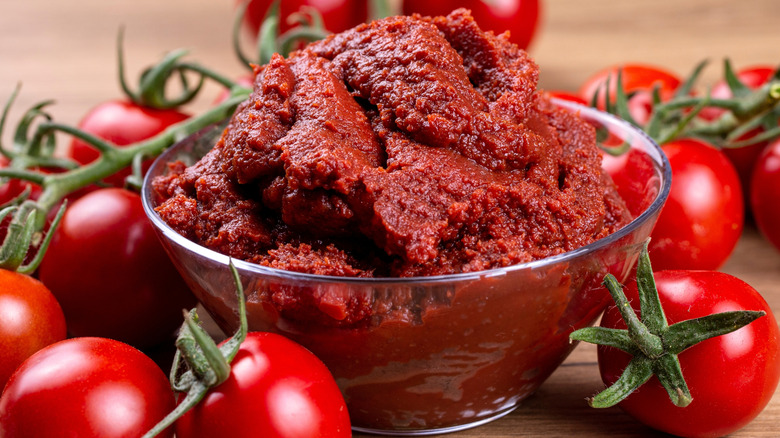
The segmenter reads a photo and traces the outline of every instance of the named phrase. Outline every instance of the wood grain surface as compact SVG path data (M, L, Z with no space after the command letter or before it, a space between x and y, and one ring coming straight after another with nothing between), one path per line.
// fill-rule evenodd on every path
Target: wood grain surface
M190 48L189 58L232 77L245 73L230 47L234 0L1 0L0 5L0 101L5 102L20 81L23 89L9 115L12 127L24 110L40 100L56 99L49 112L60 122L76 124L89 108L105 100L122 96L117 82L116 37L120 27L124 27L128 78L135 84L140 70L160 59L169 49ZM702 82L708 86L720 75L723 58L730 58L737 67L759 64L780 65L780 2L773 0L688 0L656 0L651 2L595 0L548 0L543 3L542 29L529 50L541 68L541 87L548 89L575 90L586 77L609 65L627 62L644 62L663 66L683 76L702 60L710 60ZM584 399L601 389L594 347L581 345L539 390L508 416L487 425L448 436L457 437L552 436L657 436L654 432L629 418L618 409L594 410L588 407ZM776 312L780 312L780 253L765 242L750 223L734 254L722 269L747 281L763 294ZM755 421L732 436L739 437L780 436L780 396L776 395L770 405ZM203 109L220 90L209 84L204 96L188 108L194 113ZM11 131L7 127L1 138L8 143Z

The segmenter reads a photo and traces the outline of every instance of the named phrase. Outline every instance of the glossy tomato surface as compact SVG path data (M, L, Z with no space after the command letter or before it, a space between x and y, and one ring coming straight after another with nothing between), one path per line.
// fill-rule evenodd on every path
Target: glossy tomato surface
M303 347L279 335L263 332L249 332L231 365L231 374L227 381L215 388L194 408L176 422L176 438L215 437L247 438L252 437L276 438L323 437L335 438L351 436L350 422L344 399L329 371L319 359Z
M681 139L661 146L671 163L672 181L670 193L652 233L649 250L655 268L659 270L670 269L700 269L711 270L718 269L731 255L742 232L744 221L744 201L739 179L733 166L721 151L699 140Z
M767 146L757 161L753 170L750 197L751 208L756 224L761 232L774 247L780 250L780 139L777 139Z
M100 104L89 111L79 123L77 127L86 132L108 141L118 146L124 146L147 139L160 133L168 127L187 119L188 115L179 111L171 109L157 109L141 106L132 102L120 100L112 100ZM80 164L87 164L99 158L99 152L94 148L80 139L74 138L71 143L68 155ZM127 169L107 178L105 182L117 187L122 187L126 176L131 172Z
M0 268L0 353L0 389L4 386L9 377L22 362L37 351L48 345L65 339L66 335L65 319L59 304L49 290L39 281L31 277Z
M585 100L590 103L596 99L596 107L602 110L606 109L606 92L608 83L610 102L614 103L617 89L618 72L620 72L624 91L629 98L629 113L639 125L644 125L648 120L651 113L652 99L652 91L655 86L659 87L660 95L662 102L671 99L682 81L676 74L658 66L635 63L628 64L611 66L591 75L581 86L578 93Z
M473 17L482 30L489 31L499 34L509 30L509 39L523 49L529 48L539 27L541 12L541 2L537 0L503 0L499 1L483 0L429 0L423 1L403 0L403 14L408 15L415 13L427 16L445 16L454 10L461 7L471 10Z
M194 306L196 301L165 252L143 210L140 195L127 190L116 188L105 188L91 192L70 204L54 236L40 268L39 278L49 288L60 303L65 314L69 332L73 336L100 336L119 340L141 348L152 346L169 341L182 322L182 310Z
M0 436L34 438L69 437L138 438L150 429L175 407L174 398L167 378L158 365L138 350L120 342L99 338L73 338L53 344L41 350L29 358L12 377L0 399ZM174 436L170 430L157 436L162 438Z
M738 278L717 271L656 271L655 279L663 309L670 324L715 313L738 310L764 310L766 315L731 333L706 340L679 354L679 361L693 400L687 407L681 408L672 404L666 391L655 376L619 404L621 408L640 421L656 429L679 436L698 437L711 437L722 436L742 428L758 415L771 399L780 378L780 335L776 319L767 303L756 290ZM630 359L629 355L615 348L598 346L598 358L600 373L605 384L609 385L617 380ZM625 329L625 325L616 306L610 306L600 322L603 327ZM636 282L631 282L625 289L627 299L638 309Z

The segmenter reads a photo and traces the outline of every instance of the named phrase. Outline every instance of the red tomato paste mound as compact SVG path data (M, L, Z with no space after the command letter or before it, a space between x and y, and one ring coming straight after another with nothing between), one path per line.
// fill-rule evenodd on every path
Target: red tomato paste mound
M445 17L394 17L372 22L316 42L286 58L279 56L257 70L253 93L237 110L216 146L199 162L190 167L171 165L171 175L155 180L154 187L166 200L157 211L172 228L195 242L229 256L281 269L325 275L363 277L425 276L483 270L526 262L573 250L612 233L631 220L621 199L601 168L593 129L573 114L557 108L537 92L538 68L525 52L503 37L481 31L467 10L460 9Z

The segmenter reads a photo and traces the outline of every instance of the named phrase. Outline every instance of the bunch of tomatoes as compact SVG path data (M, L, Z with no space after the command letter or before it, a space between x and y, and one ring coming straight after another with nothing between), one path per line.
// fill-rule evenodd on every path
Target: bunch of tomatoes
M659 142L670 163L672 179L670 193L652 233L648 246L653 272L652 277L629 281L625 293L635 312L641 313L639 290L650 285L655 289L669 324L732 311L764 311L766 315L733 332L702 341L679 354L679 364L694 400L686 407L676 406L659 378L653 377L638 390L619 402L622 409L640 421L656 429L679 436L701 437L726 435L743 427L759 414L769 402L780 380L780 330L769 306L760 293L743 281L717 270L727 261L742 233L745 221L751 218L768 241L780 251L780 126L780 106L774 105L744 115L743 126L718 131L722 125L737 122L724 108L706 105L688 109L681 115L692 128L689 136L681 135ZM606 68L587 79L577 92L550 92L552 96L621 113L615 107L616 96L622 92L625 118L650 133L661 132L653 126L652 114L665 104L696 95L697 91L687 88L688 81L665 69L654 65L633 63ZM726 61L723 78L707 91L712 102L746 97L764 87L772 87L780 78L779 68L766 65L752 66L733 71ZM643 175L649 175L650 164L646 156L631 149L616 155L605 152L603 163L633 214L638 214L636 200L643 200L644 185L635 183ZM633 356L611 342L599 343L598 364L605 385L631 385L624 374ZM602 318L600 326L612 330L626 330L627 324L618 305L611 305ZM767 93L780 93L780 87L775 85ZM695 129L712 123L717 129Z
M196 300L166 254L144 212L139 193L123 186L128 168L95 185L77 191L70 199L39 268L31 276L0 268L0 387L6 386L0 401L0 436L53 437L65 432L74 436L141 437L176 407L175 394L161 366L169 363L176 332L182 322L182 310L195 306ZM279 335L255 332L248 335L234 360L232 376L210 396L222 400L197 409L177 422L177 437L221 436L218 430L237 437L263 429L268 436L289 437L312 436L350 436L349 419L343 397L326 367L311 352ZM154 109L126 100L112 100L96 106L80 121L79 129L119 145L128 145L155 135L190 116L175 109ZM12 200L26 190L34 198L41 190L33 184L12 179L0 188L0 205ZM85 165L98 157L98 152L78 138L69 143L68 158ZM245 418L250 424L234 421L228 430L221 422L228 411L231 418ZM291 415L308 419L304 422L286 421ZM173 427L158 436L173 436ZM246 399L265 400L265 403L246 403Z
M0 387L6 385L0 401L0 436L58 436L64 429L78 436L141 436L176 407L176 396L159 365L145 353L171 343L182 320L181 311L196 305L193 295L165 253L145 215L138 192L125 186L128 169L68 195L65 209L39 267L29 275L0 269ZM660 406L666 394L656 388L631 395L623 404L628 412L654 427L683 435L706 435L713 430L675 428L693 415L702 424L711 422L712 413L699 407L735 398L742 409L719 409L716 433L726 433L744 425L764 408L780 377L777 324L768 305L752 287L716 270L727 260L742 232L746 211L769 241L780 250L780 162L780 139L750 142L773 127L756 126L737 140L750 146L724 148L698 138L678 138L661 145L672 167L673 188L649 243L660 296L671 323L727 310L764 310L767 316L736 332L707 341L679 355L698 405L686 408L666 407L663 415L645 416L645 405ZM232 363L231 376L176 425L177 437L220 436L350 436L349 421L343 397L323 364L308 351L286 339L266 333L249 333ZM97 106L84 117L77 129L120 146L133 145L192 117L176 108L156 108L129 100L113 100ZM655 100L670 101L684 82L679 76L654 66L634 64L604 70L587 81L577 94L557 93L562 97L605 108L607 104L598 94L620 70L632 120L641 125L649 120ZM533 0L495 1L400 1L404 14L444 15L456 7L468 7L483 29L511 32L511 39L524 49L530 45L539 24L540 2ZM365 21L376 3L363 0L299 0L281 2L281 15L286 17L305 5L319 10L326 30L339 32ZM643 195L631 184L648 164L630 153L620 157L605 155L605 164L628 205ZM737 71L740 86L724 81L713 86L710 97L721 100L756 89L778 76L774 68L759 66ZM42 193L36 184L11 178L0 185L0 206L22 196L34 199ZM599 362L605 382L614 382L627 361L614 350L599 348ZM67 159L84 166L101 154L81 139L75 137L64 152ZM244 24L256 33L271 1L250 0ZM723 116L722 109L704 108L695 117L711 121ZM607 327L622 327L612 308L602 322ZM723 383L721 392L707 390L715 373ZM13 154L0 155L0 167L13 167ZM0 223L0 235L13 224L4 216ZM750 377L734 377L738 369L750 369ZM40 174L61 171L40 166ZM293 415L306 421L287 421Z

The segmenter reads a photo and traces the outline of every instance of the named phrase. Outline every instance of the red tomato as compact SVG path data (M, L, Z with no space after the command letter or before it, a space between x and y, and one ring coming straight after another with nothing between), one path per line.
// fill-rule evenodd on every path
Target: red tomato
M661 146L669 160L672 172L672 182L669 196L651 236L649 251L656 269L700 269L713 270L719 268L731 254L741 234L744 223L744 201L738 177L734 167L721 151L698 140L680 139Z
M147 139L162 132L169 126L183 121L190 116L172 109L164 110L144 107L131 102L117 100L103 103L92 109L78 124L78 128L89 133L113 143L118 146L124 146ZM74 137L68 155L81 164L86 164L96 160L99 156L98 151L88 144ZM130 174L130 170L126 169L106 179L107 184L121 188L124 184L124 179ZM148 165L153 160L148 160Z
M615 156L602 152L602 166L612 178L621 197L624 201L630 213L635 217L639 215L649 207L657 196L656 182L657 178L654 168L653 161L648 154L638 149L629 149L629 151L621 155Z
M776 248L780 251L780 139L777 139L767 146L757 161L753 171L750 196L750 204L756 224L762 233Z
M766 315L731 333L706 340L680 353L678 357L693 400L687 407L681 408L672 404L666 391L655 376L620 403L620 407L632 416L651 427L675 435L693 437L712 437L726 435L743 427L759 414L771 399L780 378L780 331L770 307L757 291L741 280L724 273L712 271L661 271L655 273L656 286L669 324L721 312L737 310L764 310ZM608 385L614 383L630 360L630 356L617 348L598 346L598 362L602 379ZM602 327L625 329L625 324L614 305L607 309L601 320ZM637 311L639 302L635 280L624 289L627 297Z
M659 67L641 64L628 64L620 66L613 66L598 72L587 79L579 89L579 95L589 103L597 96L597 108L604 110L606 106L604 86L609 78L609 88L610 102L614 102L617 88L617 71L622 71L621 77L623 89L629 98L629 106L630 114L639 125L643 125L649 120L652 102L652 91L655 86L660 86L660 98L665 101L671 99L681 83L680 77Z
M27 181L15 179L11 179L0 186L0 205L4 204L11 201L19 196L29 186L31 191L29 197L31 199L36 199L40 194L41 190L40 186L31 183ZM8 167L9 162L5 156L0 155L0 168Z
M231 373L229 379L210 391L202 401L176 422L176 438L214 437L221 436L237 438L262 436L266 438L329 437L351 437L350 422L345 402L331 374L322 362L305 348L282 336L264 332L249 332L231 364Z
M763 66L753 66L741 69L735 73L738 79L746 86L751 89L757 89L771 78L775 71L775 67ZM714 84L710 91L711 98L716 99L728 99L734 96L726 80L722 79ZM698 116L709 120L713 120L721 116L725 111L724 109L715 107L708 107L699 112Z
M510 32L510 40L522 48L527 49L533 40L537 30L540 16L540 0L503 0L499 1L481 0L465 0L461 1L445 0L412 1L407 0L403 2L403 13L408 15L414 13L418 13L427 16L436 16L447 15L455 9L461 7L470 9L475 20L481 29L499 34L506 31Z
M105 188L91 192L70 204L55 233L40 268L40 279L51 290L62 306L71 336L99 336L119 340L141 348L153 346L170 339L182 320L181 311L194 305L195 299L167 256L143 210L141 199L136 193L116 188Z
M150 429L175 407L174 397L166 376L152 360L139 351L123 343L102 338L74 338L50 345L30 357L11 378L0 400L0 437L33 437L37 438L70 436L111 438L116 437L139 437ZM173 437L170 428L158 437Z
M325 28L329 31L337 33L351 28L367 21L368 15L367 0L285 0L280 3L280 31L285 32L291 28L287 18L292 14L299 11L302 6L309 6L318 10L322 17ZM273 0L250 0L245 13L244 22L253 35L257 35L267 11Z
M66 328L64 315L57 301L48 289L39 281L31 277L0 268L0 352L0 388L2 388L15 369L32 354L46 346L66 338Z
M750 184L753 168L762 151L769 142L759 142L752 145L738 148L723 148L724 152L734 165L739 175L744 194L750 193ZM751 89L757 89L768 81L774 74L775 68L767 66L753 66L736 71L737 78L746 86ZM717 99L728 99L733 97L732 91L724 79L714 85L711 90L711 97ZM704 108L699 114L699 117L709 120L714 120L721 116L726 110L714 107ZM740 137L739 141L743 141L761 133L763 129L757 128Z

